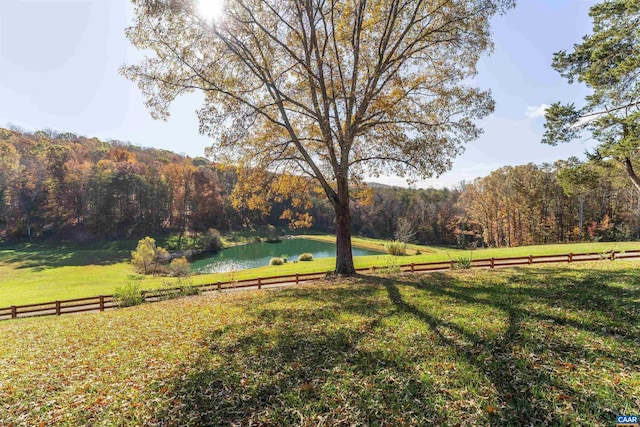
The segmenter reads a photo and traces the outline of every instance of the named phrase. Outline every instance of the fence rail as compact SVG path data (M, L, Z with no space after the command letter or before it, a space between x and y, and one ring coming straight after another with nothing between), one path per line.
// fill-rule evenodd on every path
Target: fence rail
M101 295L96 297L80 298L33 304L5 307L0 308L0 320L51 315L59 315L92 311L102 311L118 307L113 295ZM613 251L602 253L588 253L548 255L478 259L470 261L470 268L493 268L506 267L544 263L567 263L608 259L611 260L640 258L640 250L632 250L623 252ZM288 284L297 284L326 277L329 272L310 273L278 276L222 282L218 282L194 286L204 293L209 292L238 289L255 288L259 289ZM457 268L461 262L456 260L418 263L384 266L375 266L355 269L359 272L369 272L376 273L394 268L402 272L420 272L448 270ZM183 290L180 288L171 288L143 292L143 301L148 302L155 302L174 296Z
M0 320L51 315L58 315L76 313L91 311L103 311L117 306L117 305L112 295L101 295L96 297L80 298L65 300L61 300L50 302L24 305L7 307L0 308Z

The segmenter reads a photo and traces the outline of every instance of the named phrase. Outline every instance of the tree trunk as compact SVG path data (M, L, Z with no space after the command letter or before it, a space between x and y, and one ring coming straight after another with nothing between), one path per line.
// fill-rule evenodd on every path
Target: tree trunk
M630 158L628 157L627 157L623 160L625 168L628 175L637 189L640 191L640 179L635 172Z
M580 241L583 241L583 235L584 213L584 207L585 195L583 194L579 196L579 233Z
M338 203L335 205L336 223L336 242L337 246L336 261L336 266L335 273L341 275L353 275L355 272L353 261L351 241L351 220L348 199L345 203Z
M336 243L337 247L336 256L336 266L335 273L341 275L351 275L355 274L352 251L351 240L351 221L349 199L350 201L349 193L348 170L341 170L342 174L338 176L336 181L337 187L337 193L333 204L335 212L336 230Z

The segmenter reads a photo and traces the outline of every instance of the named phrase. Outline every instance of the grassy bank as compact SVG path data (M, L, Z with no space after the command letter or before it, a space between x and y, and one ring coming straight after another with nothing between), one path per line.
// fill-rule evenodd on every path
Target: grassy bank
M615 415L640 413L640 273L637 262L618 262L486 271L461 271L413 276L361 277L275 291L258 291L189 298L96 314L0 322L0 425L276 425L603 425L614 425Z
M69 246L55 246L22 244L9 248L0 246L0 307L110 294L118 287L129 281L138 281L143 289L155 289L173 283L176 279L136 275L129 263L130 253L136 242L110 242L100 244ZM420 249L423 254L398 257L383 254L355 258L355 268L449 260L465 257L481 258L587 252L598 252L610 250L640 249L640 243L636 242L618 243L587 243L560 245L531 246L516 248L484 249L471 252L445 248L411 246L410 250ZM268 266L231 273L199 275L191 278L192 284L204 284L222 281L334 270L335 258L325 258L303 263L290 263L280 266ZM354 246L382 250L385 241L370 239L354 238ZM335 236L306 236L332 242Z
M622 250L640 249L640 242L585 242L581 243L535 245L506 248L483 248L471 250L465 250L447 247L427 246L412 244L407 244L408 256L398 259L409 259L413 262L425 262L447 260L459 257L471 257L475 259L496 257L563 254L571 252L576 253L601 252L612 250L624 251ZM352 246L381 251L385 251L385 245L388 241L377 239L358 237L352 237ZM335 235L302 235L301 237L335 243ZM422 255L415 255L415 251L421 251Z

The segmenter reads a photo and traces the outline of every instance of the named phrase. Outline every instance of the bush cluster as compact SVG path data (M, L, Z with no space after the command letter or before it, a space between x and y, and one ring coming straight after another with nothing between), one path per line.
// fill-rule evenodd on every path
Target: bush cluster
M455 262L455 269L470 269L472 266L472 258L470 257L459 257Z
M129 281L122 286L115 289L114 295L114 299L118 307L128 307L135 306L141 304L144 300L140 286L140 284L135 282Z
M221 239L221 233L216 229L210 228L201 238L202 245L204 246L204 249L216 252L221 250L223 246Z
M406 255L407 246L406 243L398 240L394 240L396 241L391 241L386 243L385 246L389 254L396 256L402 256Z
M166 249L156 245L156 240L150 237L146 237L139 241L135 251L131 253L132 257L131 262L136 272L140 274L169 275L177 277L186 277L190 275L190 264L185 257L174 258L167 266L170 256ZM217 241L219 241L219 232ZM215 246L215 243L209 243ZM212 242L216 241L214 238Z
M298 261L311 261L313 260L313 256L312 253L303 253L298 257Z
M181 277L185 277L189 276L190 272L190 265L186 258L187 257L174 258L169 265L169 272L172 276Z
M139 241L135 251L132 252L132 258L131 262L137 273L144 274L150 274L163 273L167 269L162 265L168 261L168 253L164 248L156 246L156 240L150 237L146 237Z
M161 297L158 299L166 300L178 298L186 296L202 295L202 290L198 285L193 285L191 279L187 277L179 277L176 281L164 280L162 283L162 287L158 290L162 291Z

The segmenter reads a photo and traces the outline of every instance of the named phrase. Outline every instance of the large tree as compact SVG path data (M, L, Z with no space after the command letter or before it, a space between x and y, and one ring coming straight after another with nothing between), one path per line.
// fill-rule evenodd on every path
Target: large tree
M572 157L563 163L556 176L558 182L567 196L573 197L577 197L579 206L578 209L579 235L579 239L583 241L584 219L584 208L586 196L597 187L599 178L597 171L595 171L592 164L580 162L576 157Z
M133 26L127 29L127 36L137 48L154 53L139 63L122 68L125 76L137 82L154 117L167 119L171 102L183 92L200 91L206 96L199 113L200 131L214 138L210 153L255 169L305 174L317 181L335 210L337 244L336 273L353 274L350 222L350 185L367 175L392 173L414 179L440 174L449 169L453 158L461 152L463 144L478 137L481 131L473 122L494 110L490 94L468 85L481 54L491 48L489 18L513 5L515 0L227 0L222 18L209 21L199 15L195 0L133 0L136 16Z
M545 113L546 121L543 142L554 145L560 142L567 142L580 136L583 131L590 131L595 139L601 143L591 157L595 160L611 158L621 163L635 186L640 190L640 180L634 168L634 161L637 157L640 144L640 4L637 0L608 0L591 7L589 14L593 20L593 33L583 37L582 43L574 45L573 52L560 51L554 54L552 66L571 83L577 81L585 84L594 91L585 98L584 106L578 108L572 103L568 104L554 103Z

